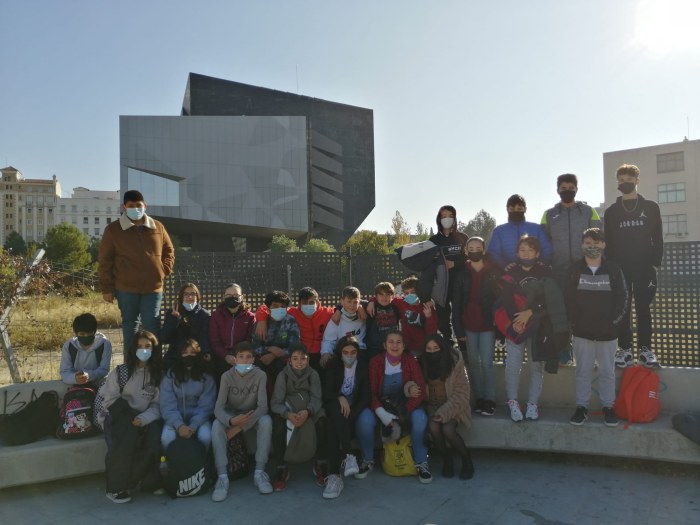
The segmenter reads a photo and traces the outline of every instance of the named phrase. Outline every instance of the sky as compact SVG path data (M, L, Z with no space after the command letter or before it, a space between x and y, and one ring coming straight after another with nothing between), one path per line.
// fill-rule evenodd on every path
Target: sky
M603 171L603 152L668 143L700 137L700 48L700 3L695 0L455 0L257 0L186 1L176 0L3 0L0 4L0 164L17 167L27 179L58 177L65 197L77 185L100 191L119 188L119 115L179 115L188 74L192 72L373 109L377 206L360 228L387 231L397 209L410 225L434 225L437 209L451 203L465 222L483 208L501 223L506 220L505 201L514 192L526 196L529 220L536 220L557 201L556 176L571 172L579 175L579 198L596 207L603 198Z

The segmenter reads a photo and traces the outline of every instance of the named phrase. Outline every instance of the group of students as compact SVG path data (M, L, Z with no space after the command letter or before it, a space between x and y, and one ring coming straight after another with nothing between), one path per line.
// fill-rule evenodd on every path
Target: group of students
M633 230L634 246L643 249L653 269L660 263L658 207L635 193L640 171L633 166L622 166L617 174L623 196L616 204L624 212L642 211L642 218L617 217L619 209L608 209L604 234L595 210L574 200L578 183L574 175L561 175L557 182L561 203L546 212L541 225L524 221L525 199L517 194L507 200L508 223L496 228L488 248L483 238L461 235L454 206L442 206L436 218L438 232L429 240L439 248L434 259L421 275L403 280L400 295L390 282L379 283L369 301L362 301L359 289L346 286L336 307L323 307L314 288L301 288L295 307L286 292L271 291L254 315L239 284L226 285L221 302L212 314L202 307L201 293L194 283L186 283L179 292L177 306L166 312L162 330L136 332L125 344L125 364L111 371L100 388L99 420L107 441L107 497L117 503L129 501L137 480L145 490L158 489L157 460L175 438L196 439L213 452L217 478L211 499L225 501L229 488L227 445L240 434L255 457L253 481L261 495L284 490L289 479L288 462L314 457L314 474L325 499L337 498L343 490L343 477L364 478L374 469L377 440L390 441L409 434L419 481L432 482L426 440L444 457L442 475L454 477L453 453L461 458L460 479L470 479L475 472L464 437L473 412L489 417L495 413L494 346L497 337L506 337L506 397L512 421L538 420L544 370L556 371L570 344L576 359L576 410L569 422L579 426L587 419L593 367L597 362L605 425L614 426L615 368L631 365L630 297L634 292L639 324L647 321L638 258L629 274L623 266L631 261L628 247L621 249L620 234ZM65 344L60 371L66 383L98 385L109 369L111 347L89 313L74 322L75 337ZM529 391L524 415L517 396L524 351L529 353ZM650 346L650 327L640 328L640 364L659 366ZM142 215L124 213L125 221L144 220L144 202L138 194ZM356 457L351 447L353 435L359 441L361 457ZM271 454L276 466L272 477L265 471ZM618 254L620 265L603 254ZM146 449L151 461L138 461ZM631 208L621 201L628 201L637 199ZM161 344L169 345L161 357Z

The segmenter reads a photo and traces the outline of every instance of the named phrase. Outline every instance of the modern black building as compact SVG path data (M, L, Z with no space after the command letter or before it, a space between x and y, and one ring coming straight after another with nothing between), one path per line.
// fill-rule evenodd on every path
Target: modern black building
M144 193L151 215L162 221L168 230L199 251L265 250L273 235L282 234L304 241L312 237L325 238L338 248L351 236L375 206L373 123L372 110L190 73L180 116L165 117L145 116L120 116L120 190L139 189Z

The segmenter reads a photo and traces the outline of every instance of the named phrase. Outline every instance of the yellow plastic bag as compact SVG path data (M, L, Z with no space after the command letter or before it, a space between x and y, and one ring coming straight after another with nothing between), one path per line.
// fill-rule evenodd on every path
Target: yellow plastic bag
M411 441L410 436L406 435L397 441L392 441L388 443L384 444L384 455L382 465L384 472L390 476L413 476L417 473L411 450Z

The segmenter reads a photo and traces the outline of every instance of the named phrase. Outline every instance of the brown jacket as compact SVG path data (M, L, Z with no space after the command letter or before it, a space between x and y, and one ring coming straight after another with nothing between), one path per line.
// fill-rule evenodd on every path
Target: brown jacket
M164 278L171 273L174 265L174 249L170 238L163 225L146 215L144 225L139 227L133 224L124 214L119 220L111 223L105 228L99 250L99 280L102 293L112 293L116 290L133 293L149 293L162 291Z
M453 353L455 360L455 365L452 372L449 377L445 380L446 400L436 411L435 415L440 415L444 423L455 418L458 422L457 431L464 438L471 424L470 391L470 385L466 370L462 358L461 353L453 349ZM428 393L426 388L426 398Z

